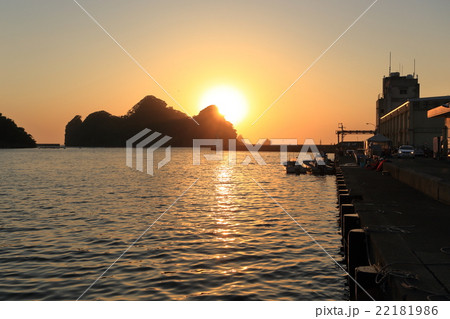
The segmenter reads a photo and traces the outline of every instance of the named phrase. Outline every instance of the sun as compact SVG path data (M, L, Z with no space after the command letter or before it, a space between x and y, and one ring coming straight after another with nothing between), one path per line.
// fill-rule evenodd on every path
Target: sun
M200 110L210 105L216 105L219 111L225 118L227 120L233 124L238 124L245 116L247 112L247 102L244 96L237 90L232 87L228 86L217 86L207 91L202 97L200 101Z

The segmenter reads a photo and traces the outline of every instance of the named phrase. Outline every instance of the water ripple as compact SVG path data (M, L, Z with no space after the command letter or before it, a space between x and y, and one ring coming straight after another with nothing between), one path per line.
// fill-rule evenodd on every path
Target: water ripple
M276 153L263 154L268 165L229 166L226 162L207 162L201 166L193 166L186 160L190 155L190 150L174 149L171 163L152 177L130 169L124 165L124 149L69 149L56 152L41 150L14 150L1 152L0 185L0 270L2 274L0 300L74 300L149 227L197 177L198 181L87 293L83 299L95 300L342 300L346 298L345 277L331 259L254 183L253 178L277 201L337 260L341 260L339 236L336 221L336 198L334 177L286 176ZM246 153L238 153L238 162L245 157Z

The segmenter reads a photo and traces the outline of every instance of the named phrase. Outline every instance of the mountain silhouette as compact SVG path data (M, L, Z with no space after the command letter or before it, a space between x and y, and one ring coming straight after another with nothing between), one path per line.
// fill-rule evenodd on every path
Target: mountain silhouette
M4 116L0 112L0 148L31 148L36 147L36 143L32 136L25 131L23 127L18 127L14 121Z
M207 107L193 117L198 122L199 126L186 114L168 106L166 102L153 96L146 96L134 106L123 116L115 116L105 111L100 111L92 113L83 120L80 115L76 115L66 126L65 135L65 146L101 147L124 147L127 140L142 130L147 128L172 137L168 144L179 147L192 147L192 139L223 139L226 147L228 139L237 139L236 131L231 123L225 120L224 116L220 114L217 107L213 105Z

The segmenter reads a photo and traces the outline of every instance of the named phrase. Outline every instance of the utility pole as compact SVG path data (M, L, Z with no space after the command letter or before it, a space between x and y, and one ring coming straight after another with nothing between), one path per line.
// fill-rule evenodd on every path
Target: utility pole
M338 144L340 144L340 142L343 142L343 135L344 137L343 133L344 129L343 123L338 123L338 129L340 129L340 133L338 130L337 134Z

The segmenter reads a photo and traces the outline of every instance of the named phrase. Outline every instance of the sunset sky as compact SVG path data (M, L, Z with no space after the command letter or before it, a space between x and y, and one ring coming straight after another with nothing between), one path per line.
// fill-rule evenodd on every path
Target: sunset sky
M245 118L235 126L239 133L255 142L260 138L298 138L300 143L306 138L312 138L318 143L335 143L337 124L342 121L347 129L372 129L375 118L375 102L381 90L382 77L388 73L389 52L392 51L392 70L398 72L400 64L404 74L412 73L414 57L422 96L450 95L450 48L448 20L450 0L379 0L256 124L251 125L297 78L328 47L372 4L374 0L207 1L79 0L80 4L177 100L187 113L195 116L203 106L200 102L207 92L218 86L231 86L245 97L248 107ZM93 111L105 110L115 115L123 115L145 95L155 95L177 109L183 110L144 72L71 0L1 0L0 5L0 113L11 118L35 137L38 143L64 143L64 127L77 113L84 118Z

